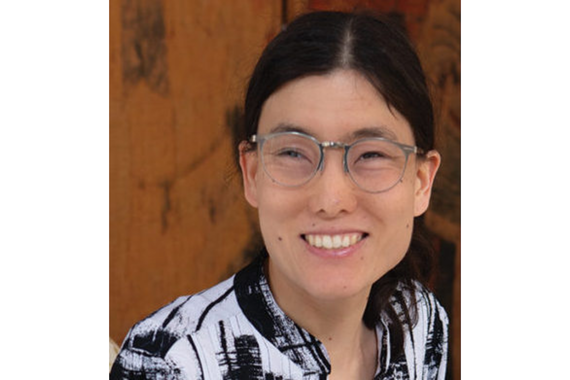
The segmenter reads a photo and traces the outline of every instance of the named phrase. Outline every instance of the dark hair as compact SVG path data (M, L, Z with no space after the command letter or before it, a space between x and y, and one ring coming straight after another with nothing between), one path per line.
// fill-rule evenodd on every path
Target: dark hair
M350 69L358 71L378 90L389 106L394 108L404 116L411 126L416 145L426 152L434 148L434 114L425 77L419 60L411 43L401 29L385 18L367 13L316 12L303 15L292 22L268 44L261 56L250 79L245 100L243 134L238 141L248 140L257 130L262 107L267 98L288 82L305 76L326 74L336 69ZM401 318L390 302L391 298L402 291L411 299L410 308L404 307L404 317L414 321L416 316L413 279L426 284L433 268L433 251L422 233L423 218L414 218L414 230L409 249L402 261L373 285L363 319L368 328L373 328L379 321L381 314L387 316L396 351L403 348L403 335Z

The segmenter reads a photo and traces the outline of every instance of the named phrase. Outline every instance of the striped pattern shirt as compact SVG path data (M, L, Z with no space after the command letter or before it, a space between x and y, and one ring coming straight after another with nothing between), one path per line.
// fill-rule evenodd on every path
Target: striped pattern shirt
M254 379L272 380L303 379L326 379L331 370L330 360L322 343L288 317L277 305L263 272L262 260L257 260L227 280L196 295L181 297L142 320L129 331L111 371L110 378L114 380L125 379L213 380ZM417 283L418 321L413 326L405 325L404 352L398 356L391 355L390 333L386 323L382 321L376 327L378 347L378 363L375 379L444 379L446 370L448 321L446 313L430 291ZM402 292L393 295L393 303L398 311L398 303L407 302Z

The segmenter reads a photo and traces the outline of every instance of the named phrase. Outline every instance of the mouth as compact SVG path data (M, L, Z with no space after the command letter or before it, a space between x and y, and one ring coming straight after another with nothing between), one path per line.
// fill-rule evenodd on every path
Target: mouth
M345 234L335 234L331 235L325 234L306 234L300 235L310 246L323 249L328 249L330 250L342 248L346 248L356 244L369 235L366 233L349 233Z

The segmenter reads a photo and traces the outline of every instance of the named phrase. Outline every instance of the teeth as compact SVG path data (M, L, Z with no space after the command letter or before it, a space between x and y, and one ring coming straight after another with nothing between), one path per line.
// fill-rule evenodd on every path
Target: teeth
M315 236L313 235L307 235L306 237L310 245L314 246L315 244Z
M333 246L333 247L337 248L342 246L342 239L340 235L335 235L332 240Z
M359 235L352 235L351 238L350 245L356 244L357 242L361 240L362 237Z
M305 235L305 239L310 245L318 248L333 249L337 249L343 247L345 248L355 244L362 239L362 234L356 233L350 234L326 235Z
M333 244L331 236L327 235L325 235L322 240L323 246L324 248L329 249L333 248Z

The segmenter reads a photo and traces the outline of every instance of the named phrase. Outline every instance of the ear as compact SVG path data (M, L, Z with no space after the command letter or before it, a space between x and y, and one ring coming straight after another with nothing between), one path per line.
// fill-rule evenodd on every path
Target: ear
M258 207L257 190L257 182L258 160L257 150L252 150L248 142L242 141L239 145L239 162L242 173L244 193L246 199L250 205L256 208Z
M434 179L435 177L441 162L441 156L437 151L433 150L427 153L425 157L417 157L415 191L414 216L418 216L424 213L428 208L432 190Z

